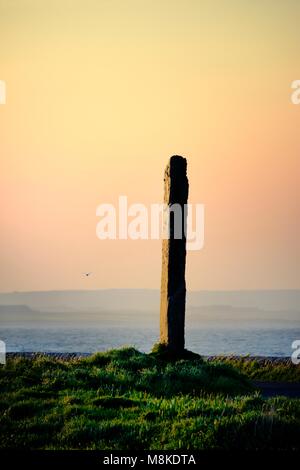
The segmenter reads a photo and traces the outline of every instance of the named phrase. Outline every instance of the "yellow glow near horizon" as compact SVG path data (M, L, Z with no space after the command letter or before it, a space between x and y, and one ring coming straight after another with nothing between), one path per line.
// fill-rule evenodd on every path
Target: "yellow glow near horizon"
M300 107L292 104L290 98L292 81L300 78L299 40L300 6L298 1L181 1L82 0L68 1L0 0L0 78L7 84L7 103L0 107L1 204L2 235L0 273L2 291L23 290L123 287L160 287L160 241L99 241L95 234L97 205L103 202L116 202L119 195L127 194L130 202L149 203L162 201L164 168L170 155L181 154L187 157L191 202L205 203L206 209L205 247L202 251L188 253L187 272L188 287L194 289L299 288L299 195ZM81 278L82 271L93 271L95 275L88 279Z

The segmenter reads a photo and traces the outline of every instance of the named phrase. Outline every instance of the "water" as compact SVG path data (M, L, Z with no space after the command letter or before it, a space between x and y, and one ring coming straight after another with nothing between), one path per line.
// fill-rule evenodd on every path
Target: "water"
M0 329L0 337L6 344L7 352L21 352L28 351L51 352L96 352L128 345L136 347L140 351L149 352L158 338L158 328L127 328L114 326L110 327L77 328L67 327L27 328L9 327ZM221 326L205 326L186 330L186 347L195 352L205 355L212 355L225 354L273 356L275 357L290 356L292 352L291 344L295 340L300 339L300 328L260 328L256 327L232 328L225 328Z

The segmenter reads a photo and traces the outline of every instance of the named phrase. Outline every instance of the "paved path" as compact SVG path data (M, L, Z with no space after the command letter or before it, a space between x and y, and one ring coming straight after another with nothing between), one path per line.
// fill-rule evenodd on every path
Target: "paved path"
M253 385L260 389L264 397L285 396L293 398L300 398L300 383L280 382L271 382L253 381Z

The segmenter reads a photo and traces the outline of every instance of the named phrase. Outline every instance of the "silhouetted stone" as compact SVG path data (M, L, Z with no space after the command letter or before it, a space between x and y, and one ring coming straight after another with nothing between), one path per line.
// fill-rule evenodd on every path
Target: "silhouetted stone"
M185 277L186 251L186 239L185 235L186 217L186 213L184 205L187 204L188 194L187 163L186 159L180 156L172 156L165 170L164 183L164 203L170 207L174 204L179 205L181 209L180 227L182 231L182 236L179 240L174 237L175 226L173 212L170 212L170 235L169 239L164 239L162 246L162 267L161 290L160 319L160 343L165 345L171 352L178 353L184 350L184 335L185 313L186 288Z

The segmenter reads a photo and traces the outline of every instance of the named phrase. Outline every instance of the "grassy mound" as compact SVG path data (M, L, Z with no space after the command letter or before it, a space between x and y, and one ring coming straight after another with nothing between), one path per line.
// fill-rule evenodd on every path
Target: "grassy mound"
M170 352L166 345L160 343L156 343L153 347L151 353L149 354L157 359L163 360L171 362L175 362L179 360L196 360L199 362L197 363L203 362L203 361L200 355L198 354L185 349L179 353Z
M228 363L216 362L206 362L196 355L169 361L160 349L148 355L140 353L131 347L97 354L84 359L60 360L41 355L31 359L17 358L9 360L6 366L0 369L1 396L0 401L0 448L62 449L167 449L256 448L299 448L298 438L300 430L300 400L289 400L284 398L264 399L252 389L247 377Z

